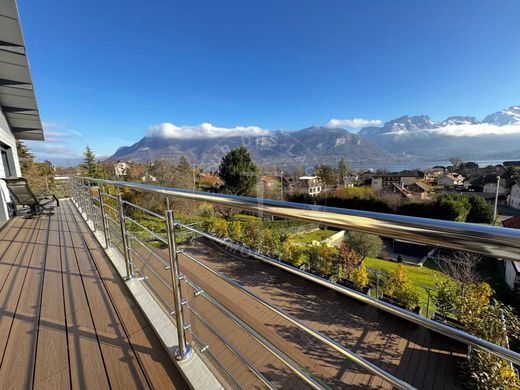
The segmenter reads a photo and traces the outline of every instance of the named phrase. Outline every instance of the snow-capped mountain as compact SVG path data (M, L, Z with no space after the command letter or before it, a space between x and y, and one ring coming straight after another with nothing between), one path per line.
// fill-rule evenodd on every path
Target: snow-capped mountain
M502 126L512 124L520 124L520 106L513 106L511 107L494 113L487 116L482 122L485 123L493 124L498 126Z
M440 123L444 126L453 125L467 125L478 124L480 123L476 118L468 116L453 116L448 118L442 122Z
M445 158L455 154L461 157L470 158L491 158L495 156L509 154L520 150L520 106L514 106L486 116L481 123L475 117L459 116L452 116L441 122L435 121L426 115L410 116L404 116L387 122L381 127L369 127L361 129L358 135L377 144L392 153L405 154L426 157Z

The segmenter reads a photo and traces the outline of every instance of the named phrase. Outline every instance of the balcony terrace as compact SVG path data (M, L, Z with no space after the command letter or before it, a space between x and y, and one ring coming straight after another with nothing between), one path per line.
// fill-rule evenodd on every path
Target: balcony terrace
M65 200L52 216L45 215L35 218L15 217L0 229L0 353L0 388L96 389L109 388L129 389L136 388L189 388L184 379L126 289L122 280L111 265L71 202Z

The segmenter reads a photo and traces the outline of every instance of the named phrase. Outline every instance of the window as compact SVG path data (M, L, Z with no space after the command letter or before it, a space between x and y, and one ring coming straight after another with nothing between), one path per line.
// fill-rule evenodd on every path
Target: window
M14 171L13 168L10 163L8 153L8 149L1 146L0 145L0 150L2 163L4 171L5 177L9 177L14 175Z

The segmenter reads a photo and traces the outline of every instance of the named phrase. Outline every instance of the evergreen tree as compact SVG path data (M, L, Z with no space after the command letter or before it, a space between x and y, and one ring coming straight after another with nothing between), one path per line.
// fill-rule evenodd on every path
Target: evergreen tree
M254 194L254 190L258 180L258 170L254 163L250 154L245 146L242 146L227 153L223 158L219 167L219 177L223 180L225 189L229 193L237 195L245 196Z
M86 176L94 178L99 178L102 176L100 166L96 160L95 155L92 149L88 145L84 154L84 158L83 162L81 166Z
M342 179L347 176L349 172L346 164L344 160L344 158L341 158L338 164L338 171L340 178L341 179Z
M20 162L20 166L23 176L27 176L28 174L34 166L34 155L30 151L28 147L21 141L17 140L16 143L18 157Z

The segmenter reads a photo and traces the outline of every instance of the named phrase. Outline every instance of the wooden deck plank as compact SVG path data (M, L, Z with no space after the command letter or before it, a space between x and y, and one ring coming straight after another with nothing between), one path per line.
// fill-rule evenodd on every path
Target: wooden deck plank
M76 389L91 388L109 388L109 383L95 328L93 324L86 298L70 232L68 230L68 221L64 218L60 218L61 250L62 265L63 269L64 303L66 316L72 388Z
M46 245L39 244L44 240L37 238L45 235L36 227L32 239L31 250L23 254L20 265L24 266L25 272L22 271L17 279L20 288L17 301L9 328L8 337L2 356L0 367L0 388L15 388L24 389L32 386L34 365L36 350L36 344L39 312L43 278L43 270L45 262ZM43 223L38 224L42 228Z
M67 336L67 325L65 316L61 258L59 243L59 230L50 229L43 286L41 310L39 319L38 340L34 381L34 389L66 389L71 387ZM53 219L51 224L57 226L57 220Z

